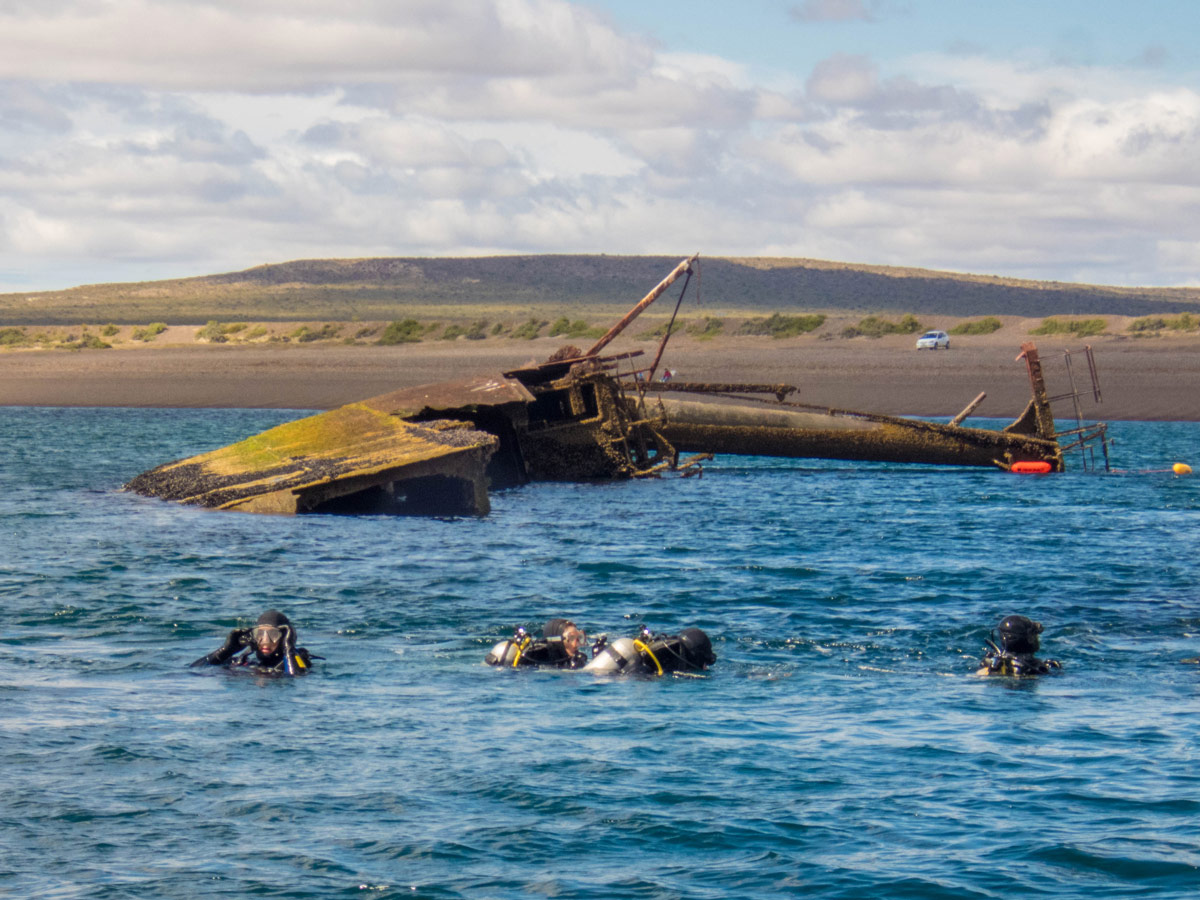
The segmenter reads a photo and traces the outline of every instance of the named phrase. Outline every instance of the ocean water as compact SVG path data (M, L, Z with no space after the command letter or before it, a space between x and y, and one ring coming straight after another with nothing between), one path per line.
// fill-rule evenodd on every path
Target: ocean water
M609 485L540 484L497 494L487 519L273 518L203 511L119 493L120 484L146 468L234 440L296 415L280 411L0 409L0 774L0 896L52 898L369 897L456 898L829 898L1194 897L1200 889L1200 667L1183 661L1200 653L1200 479L1162 471L1178 460L1200 467L1200 423L1114 423L1116 473L1029 477L991 471L721 457L701 477ZM712 636L719 663L703 677L608 681L578 672L492 670L481 662L493 642L559 614L611 635L699 626ZM187 666L270 606L289 613L308 649L327 658L307 677L287 679ZM1043 654L1063 661L1061 674L1036 680L980 679L971 674L992 625L1018 611L1044 622Z

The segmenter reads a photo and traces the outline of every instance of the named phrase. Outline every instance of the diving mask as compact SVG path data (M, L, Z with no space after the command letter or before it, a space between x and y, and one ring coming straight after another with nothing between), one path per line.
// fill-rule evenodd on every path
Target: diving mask
M280 628L273 625L257 625L252 630L253 638L256 643L260 644L264 643L273 644L277 644L283 637L284 631Z

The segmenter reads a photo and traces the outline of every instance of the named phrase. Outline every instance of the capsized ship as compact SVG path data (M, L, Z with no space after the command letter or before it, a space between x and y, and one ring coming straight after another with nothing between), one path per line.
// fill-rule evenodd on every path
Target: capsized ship
M642 351L602 355L606 347L649 305L682 277L681 302L699 256L684 260L587 351L565 346L543 363L485 377L399 390L273 428L227 447L157 467L134 478L125 488L140 494L212 508L265 513L379 513L433 515L487 515L489 489L545 480L611 480L651 477L670 472L694 475L714 453L989 467L1063 472L1068 451L1078 451L1084 467L1096 467L1096 446L1108 466L1106 426L1083 423L1077 389L1058 397L1048 396L1036 346L1026 343L1017 359L1025 361L1033 394L1023 414L998 431L961 425L983 399L983 393L947 424L791 401L798 389L788 384L686 383L653 380L672 330L669 325L652 361L644 364ZM1050 403L1073 398L1079 427L1058 433ZM1092 352L1085 350L1095 401L1101 399Z

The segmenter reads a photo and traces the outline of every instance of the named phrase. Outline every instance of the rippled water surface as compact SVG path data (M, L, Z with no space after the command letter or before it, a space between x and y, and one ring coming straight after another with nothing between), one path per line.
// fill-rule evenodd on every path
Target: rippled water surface
M1015 476L985 471L722 457L697 478L610 485L537 485L498 494L487 519L273 518L202 511L118 493L120 484L151 465L215 447L294 416L280 412L0 409L0 773L0 895L23 897L759 898L793 894L834 898L1189 897L1200 891L1200 668L1182 661L1200 655L1200 479L1161 472L1180 459L1200 468L1200 424L1117 423L1114 475ZM480 663L489 646L513 630L563 613L610 635L699 625L712 635L719 662L707 676L643 681L600 680L579 672L494 671ZM290 614L306 647L328 659L306 678L282 679L186 667L269 606ZM1043 651L1064 661L1060 675L1033 681L983 680L970 675L992 624L1017 611L1044 621Z

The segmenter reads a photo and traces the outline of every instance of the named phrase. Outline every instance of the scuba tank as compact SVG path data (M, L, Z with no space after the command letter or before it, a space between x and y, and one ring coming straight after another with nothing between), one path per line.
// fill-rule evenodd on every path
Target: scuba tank
M515 632L513 638L497 643L485 657L485 662L490 665L497 666L510 666L515 667L521 664L524 653L532 643L532 639L524 627L518 627ZM524 664L533 664L531 659Z
M645 664L633 638L619 638L611 642L606 642L595 654L592 659L583 669L601 675L609 675L643 673L648 672Z
M700 628L687 628L676 635L652 634L644 624L637 638L622 638L598 647L592 660L584 669L599 674L640 674L661 675L671 672L685 672L700 671L717 661L708 637Z

